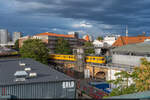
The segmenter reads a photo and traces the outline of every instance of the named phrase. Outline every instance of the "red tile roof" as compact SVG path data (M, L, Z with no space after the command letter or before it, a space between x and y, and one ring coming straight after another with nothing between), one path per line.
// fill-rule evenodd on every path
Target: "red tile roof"
M139 43L144 42L145 39L150 39L150 37L143 36L131 37L124 36L120 36L115 42L115 44L114 42L112 46L121 46L129 44Z
M75 35L73 34L65 35L67 34L60 34L45 32L47 33L44 33L36 34L36 36L46 35L50 36L63 37L75 38Z
M85 35L83 38L84 40L89 41L90 41L90 39L89 35Z

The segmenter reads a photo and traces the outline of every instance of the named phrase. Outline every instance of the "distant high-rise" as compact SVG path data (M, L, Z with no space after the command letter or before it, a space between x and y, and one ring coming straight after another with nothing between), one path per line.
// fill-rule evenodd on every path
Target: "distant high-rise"
M21 36L21 32L14 32L13 35L13 42L14 42L20 38Z
M8 42L8 30L6 29L0 29L0 44L7 44Z

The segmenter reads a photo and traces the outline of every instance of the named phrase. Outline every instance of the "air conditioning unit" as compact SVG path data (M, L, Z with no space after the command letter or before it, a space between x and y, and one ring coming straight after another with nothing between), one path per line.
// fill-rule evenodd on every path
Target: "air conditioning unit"
M25 81L25 78L16 78L15 80L16 82Z
M25 66L27 64L19 62L20 67L21 66Z
M37 75L37 73L29 73L29 77L36 77Z
M27 71L31 71L31 70L30 66L29 68L26 68L23 70Z
M18 82L21 81L26 81L26 76L27 78L28 74L26 71L17 71L14 73L15 79L14 81Z

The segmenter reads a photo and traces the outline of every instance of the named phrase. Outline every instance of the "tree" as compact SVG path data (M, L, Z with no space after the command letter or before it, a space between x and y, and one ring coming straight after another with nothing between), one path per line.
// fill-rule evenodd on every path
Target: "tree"
M14 49L18 51L19 51L19 39L15 41Z
M33 58L33 59L42 63L47 64L48 63L49 53L48 54L49 50L46 48L46 44L41 41L42 40L36 39L29 39L25 41L24 42L22 47L21 47L19 52L20 52L22 58Z
M150 90L150 64L149 60L148 62L146 58L142 58L141 60L141 64L140 67L135 67L135 68L132 75L134 76L132 76L135 83L136 87L139 92L141 92L145 91Z
M129 78L131 78L132 74L129 73L125 71L120 71L122 72L115 73L115 75L117 78L118 79L107 81L110 83L112 83L118 87L116 88L114 88L110 94L109 96L114 96L126 94L135 93L136 90L135 85L136 84L132 84L129 86L128 82L129 84Z
M150 90L150 62L146 60L148 59L144 58L141 58L141 65L139 67L135 67L132 73L130 73L123 71L115 74L115 76L118 76L116 80L111 80L107 82L112 83L114 84L119 86L118 87L113 89L109 96L114 96L126 94L132 93L141 92L145 91ZM130 86L129 86L128 82L129 78L132 78L133 82Z
M95 53L94 46L92 43L93 42L85 42L84 47L85 45L85 53L86 55L90 54L94 54Z
M96 38L98 39L96 40L102 41L103 39L104 38L100 36Z
M68 41L63 38L59 38L56 45L55 53L60 54L72 54L72 50Z

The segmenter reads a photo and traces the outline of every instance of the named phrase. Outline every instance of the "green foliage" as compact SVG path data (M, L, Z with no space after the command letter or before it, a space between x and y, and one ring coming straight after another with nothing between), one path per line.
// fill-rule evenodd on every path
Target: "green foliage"
M72 54L72 50L68 41L63 38L59 38L56 45L55 53L60 54Z
M98 38L97 36L97 40L101 41L102 39L103 41L103 37L99 36Z
M85 48L85 53L86 55L90 54L94 54L95 53L94 46L92 43L93 42L85 42L84 47L85 45L86 50Z
M116 75L114 76L118 77L114 80L107 81L109 82L107 83L112 83L118 87L116 88L114 88L110 94L109 96L116 96L126 94L135 93L136 91L135 84L133 84L129 86L128 82L129 80L130 77L131 79L132 74L129 73L125 71L122 71L114 74Z
M42 40L36 39L29 39L25 41L24 42L22 47L21 47L19 52L20 52L22 58L33 58L33 59L42 63L47 64L48 62L49 52L48 54L49 50L46 48L46 44L41 41Z
M149 66L150 65L150 61L149 63L146 58L141 58L140 61L141 59L141 64L144 65Z
M123 88L117 87L119 88L114 88L112 91L109 95L110 96L117 96L125 94L129 94L134 93L136 92L136 88L134 84L130 85L129 87Z
M16 40L15 43L14 48L15 50L19 51L19 40Z
M108 81L108 83L112 83L118 86L118 87L113 89L109 96L116 96L120 95L133 93L146 91L149 90L150 90L150 64L149 60L148 62L146 58L142 58L141 61L141 65L139 67L135 67L132 73L129 73L125 71L120 72L115 74L116 77L117 75L117 79L116 80L112 80ZM134 83L129 86L128 83L128 79L131 78L132 78L134 82Z
M146 58L142 58L141 60L141 64L140 67L135 67L134 71L133 72L133 76L132 76L134 81L136 85L136 89L137 88L139 92L141 92L145 91L150 90L150 64L149 60L148 62Z

